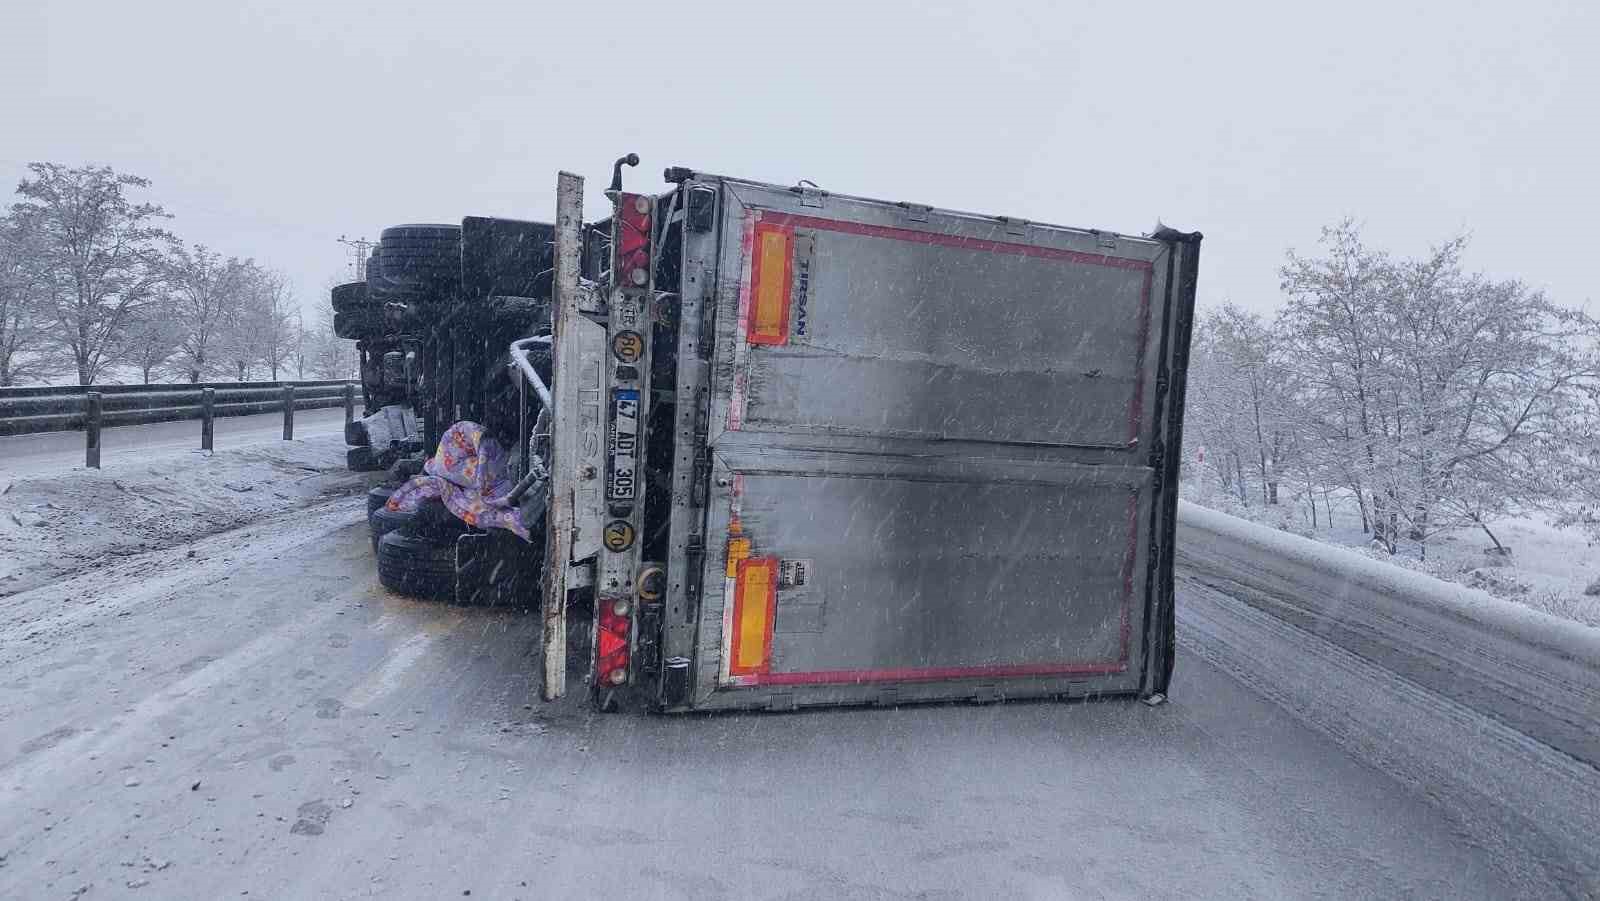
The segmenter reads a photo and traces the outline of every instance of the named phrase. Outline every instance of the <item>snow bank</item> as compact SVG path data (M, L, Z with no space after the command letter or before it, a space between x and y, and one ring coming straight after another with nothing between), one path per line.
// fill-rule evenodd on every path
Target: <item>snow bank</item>
M1500 631L1592 666L1600 666L1600 630L1553 616L1517 603L1497 598L1485 592L1461 586L1421 573L1373 559L1355 551L1322 543L1250 522L1185 501L1179 501L1179 524L1315 568L1337 578L1398 597L1410 603L1424 606L1474 622L1484 628Z
M145 463L124 463L107 470L79 470L37 477L0 477L0 597L22 591L66 573L113 558L175 546L269 516L364 490L370 477L346 470L344 446L341 435L323 435L295 441L270 441L207 453L196 451L165 455Z

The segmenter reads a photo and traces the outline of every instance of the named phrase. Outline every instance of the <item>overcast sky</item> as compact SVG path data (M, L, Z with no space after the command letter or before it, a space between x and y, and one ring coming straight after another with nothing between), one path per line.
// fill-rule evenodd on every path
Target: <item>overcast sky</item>
M1251 4L1230 2L1003 4L771 3L348 3L290 0L244 5L216 0L80 3L10 2L0 14L0 175L13 184L29 160L102 163L150 178L181 236L288 271L308 305L325 303L325 286L347 270L338 235L374 237L385 224L486 214L549 220L558 168L588 175L590 212L599 214L610 160L632 150L644 159L630 187L657 188L666 164L783 183L806 178L838 191L1138 234L1160 221L1205 233L1200 290L1202 304L1229 299L1265 312L1280 303L1276 272L1287 247L1312 251L1321 226L1348 215L1365 222L1370 242L1407 254L1469 229L1471 267L1526 280L1572 306L1594 298L1594 219L1600 209L1600 16L1592 3L1441 3L1415 13L1396 3Z

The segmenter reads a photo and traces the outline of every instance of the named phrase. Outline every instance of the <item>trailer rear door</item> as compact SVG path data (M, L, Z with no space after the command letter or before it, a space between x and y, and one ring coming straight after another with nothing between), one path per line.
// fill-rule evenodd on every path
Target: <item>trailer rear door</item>
M1193 298L1193 240L1131 238L699 176L685 190L716 191L716 219L703 238L685 240L686 266L714 257L703 301L714 306L706 381L705 552L698 580L702 603L689 605L694 634L692 707L758 707L1162 690L1169 658L1171 486L1176 474L1174 398Z

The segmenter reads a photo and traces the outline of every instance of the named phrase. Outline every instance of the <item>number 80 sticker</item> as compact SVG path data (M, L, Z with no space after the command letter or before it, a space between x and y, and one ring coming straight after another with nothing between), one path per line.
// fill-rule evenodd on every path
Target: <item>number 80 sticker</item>
M614 354L623 363L630 364L639 360L643 354L644 346L643 338L638 332L630 331L621 331L614 336L611 343Z

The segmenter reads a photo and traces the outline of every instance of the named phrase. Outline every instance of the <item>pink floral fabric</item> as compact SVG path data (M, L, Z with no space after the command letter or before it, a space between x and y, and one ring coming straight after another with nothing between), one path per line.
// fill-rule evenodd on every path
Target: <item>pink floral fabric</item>
M439 497L451 512L467 524L481 528L504 528L526 540L531 539L520 509L505 499L514 486L507 473L507 453L479 424L462 420L451 426L441 438L436 454L425 462L424 473L411 479L393 493L387 503L388 509L396 511L414 510L426 499Z

